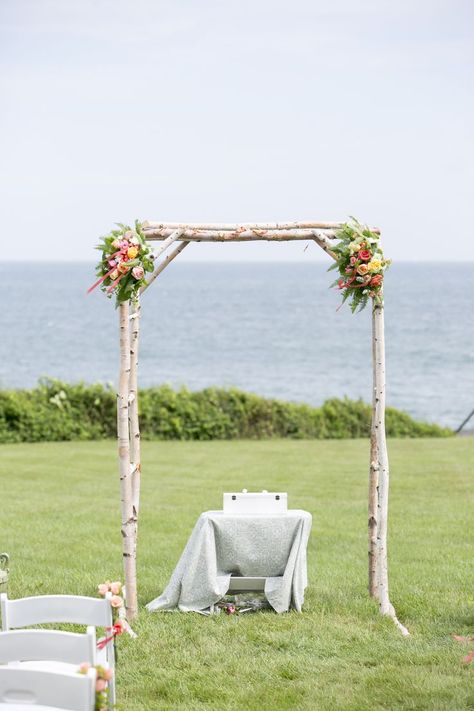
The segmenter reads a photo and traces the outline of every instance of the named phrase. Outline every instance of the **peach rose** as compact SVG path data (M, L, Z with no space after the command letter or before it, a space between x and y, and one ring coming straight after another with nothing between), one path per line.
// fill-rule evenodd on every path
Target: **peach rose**
M122 597L118 595L113 595L110 600L110 602L111 606L115 608L119 608L123 606L124 602Z
M109 668L110 669L105 669L103 673L103 678L107 681L108 681L112 680L113 676L113 670Z
M361 276L363 276L367 274L368 270L368 268L367 264L362 264L357 267L357 273Z
M99 585L98 586L98 591L100 595L105 596L106 594L109 590L109 585L108 583L104 583Z
M100 678L96 680L96 692L101 692L105 690L107 686L107 682L103 679Z
M132 269L132 275L138 280L142 279L144 276L144 271L143 267L139 266L137 266Z
M87 662L84 662L80 664L79 669L79 673L83 674L87 674L88 670L91 668L91 664Z
M116 249L120 249L121 247L121 241L117 239L114 239L112 243L112 247Z
M110 591L111 591L113 595L118 595L120 594L122 585L120 581L115 581L110 584Z

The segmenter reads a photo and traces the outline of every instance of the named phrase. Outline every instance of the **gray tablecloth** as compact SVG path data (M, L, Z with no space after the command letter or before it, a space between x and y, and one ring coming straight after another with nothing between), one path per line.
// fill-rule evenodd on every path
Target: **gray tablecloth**
M149 611L178 609L182 611L205 610L222 598L227 592L231 575L266 577L265 594L272 607L279 613L286 611L292 607L300 612L304 599L304 591L307 585L306 549L312 521L310 513L300 510L290 510L285 514L225 514L221 511L209 511L200 515L178 563L164 592L146 606Z

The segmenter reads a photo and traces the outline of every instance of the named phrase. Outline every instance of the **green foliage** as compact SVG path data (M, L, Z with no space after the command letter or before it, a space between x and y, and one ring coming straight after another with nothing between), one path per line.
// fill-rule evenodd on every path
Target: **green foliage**
M330 399L318 408L306 405L265 398L236 389L208 388L194 393L185 388L175 390L166 385L140 390L139 403L142 438L152 440L205 440L285 438L298 439L338 439L368 437L370 432L371 407L361 401ZM116 437L116 396L111 386L64 383L56 380L44 380L33 390L0 391L0 443L103 439ZM435 425L417 422L405 413L387 408L387 435L399 437L415 437L448 436L453 432Z

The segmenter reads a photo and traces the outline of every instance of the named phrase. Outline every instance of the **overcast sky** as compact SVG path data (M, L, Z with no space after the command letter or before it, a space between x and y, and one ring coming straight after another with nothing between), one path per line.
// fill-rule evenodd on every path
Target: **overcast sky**
M223 0L0 0L0 4L2 259L95 259L94 244L118 220L212 221L343 220L350 214L383 229L386 253L397 259L474 259L472 216L474 149L473 33L474 3L470 0ZM325 259L314 245L304 253L302 244L192 245L182 259Z

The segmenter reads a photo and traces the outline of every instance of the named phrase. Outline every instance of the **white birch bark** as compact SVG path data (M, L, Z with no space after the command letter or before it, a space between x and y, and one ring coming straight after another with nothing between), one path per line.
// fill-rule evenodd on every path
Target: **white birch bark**
M387 539L388 521L389 467L385 427L385 351L384 328L384 310L383 305L374 302L372 316L373 362L373 406L371 432L371 457L369 503L369 582L372 586L372 590L378 597L381 614L390 616L404 635L409 635L408 630L399 622L389 597ZM375 500L378 500L375 515L375 527L371 522L370 518L374 513ZM376 546L374 547L374 538L376 530Z
M165 229L176 229L180 228L192 230L209 231L228 231L235 232L253 230L284 230L307 229L339 230L344 226L345 222L300 222L300 221L276 223L175 223L147 221L142 224L143 229L154 229L158 230ZM369 228L378 234L381 231L377 228Z
M245 229L232 231L204 230L201 231L187 227L182 229L181 237L186 241L225 242L266 241L277 241L310 240L317 236L323 236L328 239L336 239L336 232L333 230L327 230L318 228L304 229L280 230L254 229ZM147 241L154 241L167 239L174 234L173 229L168 227L152 228L144 227L143 232Z
M157 267L148 280L147 284L141 288L140 293L141 294L147 290L157 277L161 274L171 261L173 261L184 249L190 243L187 241L183 241L169 254L165 258Z
M155 260L174 242L179 239L184 232L184 229L177 229L175 230L168 230L166 235L163 236L164 241L158 248L154 255ZM148 235L146 235L146 239L150 239Z
M141 445L139 421L138 406L138 388L137 384L138 376L138 360L141 307L139 295L132 302L132 311L130 321L130 369L129 392L129 415L130 437L130 456L132 487L132 493L133 513L135 521L134 534L134 555L136 556L138 529L138 520L140 497L141 469Z
M129 301L119 304L120 344L120 367L117 409L118 450L121 494L121 518L122 548L125 582L127 593L127 614L129 619L133 619L137 613L136 555L135 557L134 530L136 523L133 507L132 479L130 461L129 416L130 345Z

